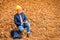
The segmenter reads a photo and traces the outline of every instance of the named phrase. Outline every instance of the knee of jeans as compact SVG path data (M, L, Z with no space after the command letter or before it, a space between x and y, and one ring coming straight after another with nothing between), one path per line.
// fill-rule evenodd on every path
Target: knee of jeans
M30 29L30 23L28 23L27 26L28 29Z
M28 24L26 25L30 27L30 23L26 23Z
M17 28L21 31L23 31L25 29L22 27Z
M20 31L23 31L24 29L25 28L21 28Z

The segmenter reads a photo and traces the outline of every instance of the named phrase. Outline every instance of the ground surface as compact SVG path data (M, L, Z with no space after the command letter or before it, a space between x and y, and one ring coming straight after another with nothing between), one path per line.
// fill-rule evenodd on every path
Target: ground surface
M31 25L31 37L29 38L26 37L26 33L24 30L24 34L22 39L21 40L60 40L60 0L0 0L0 40L13 40L10 36L10 30L11 32L13 26L14 29L18 29L17 28L13 21L14 15L16 13L15 10L15 6L17 5L21 5L25 13L28 18L29 21ZM20 40L21 39L14 39L16 40Z

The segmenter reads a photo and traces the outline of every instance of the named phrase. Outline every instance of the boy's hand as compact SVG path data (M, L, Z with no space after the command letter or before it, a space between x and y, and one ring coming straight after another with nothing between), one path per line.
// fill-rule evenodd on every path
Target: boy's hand
M28 21L23 21L23 23L28 23Z
M28 21L24 21L20 24L23 25L24 23L28 23Z

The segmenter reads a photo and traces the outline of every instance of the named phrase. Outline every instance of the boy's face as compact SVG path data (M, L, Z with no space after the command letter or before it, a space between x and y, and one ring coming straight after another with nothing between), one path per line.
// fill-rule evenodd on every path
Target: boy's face
M19 14L23 11L19 9L17 11L18 15Z

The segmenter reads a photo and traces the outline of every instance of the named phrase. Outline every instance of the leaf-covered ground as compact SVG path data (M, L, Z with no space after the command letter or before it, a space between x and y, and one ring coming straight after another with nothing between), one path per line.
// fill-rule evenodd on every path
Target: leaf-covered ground
M15 26L13 19L14 17L14 15L16 12L15 8L17 4L18 5L22 6L22 7L31 25L31 35L30 36L32 37L28 38L26 36L26 29L24 32L23 38L21 40L60 40L60 0L0 0L0 40L14 40L10 37L11 35L10 34L11 30L15 29L17 30L16 24ZM15 40L19 40L21 39L13 39ZM12 29L12 28L13 28L14 29Z

